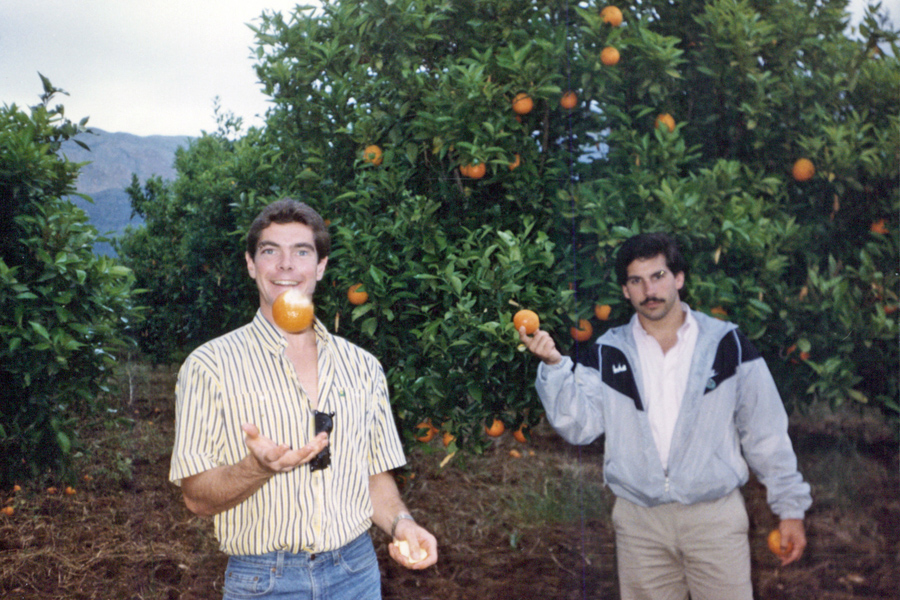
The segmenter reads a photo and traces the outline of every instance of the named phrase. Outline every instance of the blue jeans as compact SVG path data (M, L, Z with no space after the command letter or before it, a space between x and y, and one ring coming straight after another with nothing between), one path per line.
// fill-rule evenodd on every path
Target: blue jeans
M367 532L338 550L313 554L278 551L256 556L230 556L226 570L223 600L271 599L289 600L382 600L380 573L372 541Z

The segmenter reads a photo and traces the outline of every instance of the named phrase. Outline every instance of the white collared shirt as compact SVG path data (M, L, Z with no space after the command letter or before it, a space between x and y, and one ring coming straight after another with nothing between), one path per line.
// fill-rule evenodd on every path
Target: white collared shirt
M643 398L655 443L664 469L668 470L668 461L671 444L676 423L687 386L692 358L698 335L698 325L686 304L680 303L685 314L684 322L678 331L676 344L664 354L660 345L641 325L636 313L632 320L632 328L637 348L643 375Z

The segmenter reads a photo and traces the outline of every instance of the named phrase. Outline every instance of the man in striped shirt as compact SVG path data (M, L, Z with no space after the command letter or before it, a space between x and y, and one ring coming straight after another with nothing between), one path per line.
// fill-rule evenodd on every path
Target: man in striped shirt
M272 302L287 289L296 288L311 297L326 268L331 240L321 216L304 203L285 198L266 207L249 228L246 257L247 267L259 290L260 308L251 323L200 346L186 360L179 373L176 394L176 432L169 479L181 486L186 506L197 515L212 516L221 550L230 556L224 584L224 597L367 599L381 598L379 569L368 530L373 523L393 537L388 551L393 559L409 569L423 569L437 562L437 543L433 535L414 521L401 499L391 471L406 462L391 412L383 367L371 354L328 332L319 320L300 333L288 333L274 324Z

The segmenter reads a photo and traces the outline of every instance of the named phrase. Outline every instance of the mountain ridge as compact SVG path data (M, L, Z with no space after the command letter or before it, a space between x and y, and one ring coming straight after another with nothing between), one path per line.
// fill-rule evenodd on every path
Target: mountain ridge
M187 147L193 138L185 136L167 136L159 135L143 136L122 132L109 132L95 128L88 131L73 138L87 145L89 149L85 149L72 140L68 140L61 145L60 154L75 163L85 163L81 168L76 184L77 191L92 198L92 203L76 195L68 198L87 213L90 222L103 236L112 237L122 234L128 225L138 225L142 222L140 218L133 215L129 197L125 190L131 183L133 173L143 182L156 175L166 180L174 180L177 174L174 165L177 148ZM110 243L102 242L95 245L95 252L99 254L116 255Z

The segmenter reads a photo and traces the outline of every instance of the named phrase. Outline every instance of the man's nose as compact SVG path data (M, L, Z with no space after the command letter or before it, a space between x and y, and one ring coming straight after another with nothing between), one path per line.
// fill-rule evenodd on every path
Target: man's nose
M290 270L293 266L292 262L292 258L290 254L284 254L280 257L278 265L279 269L284 270Z

